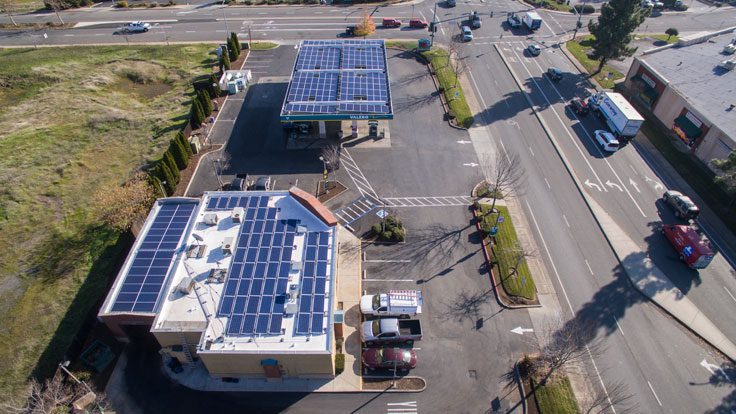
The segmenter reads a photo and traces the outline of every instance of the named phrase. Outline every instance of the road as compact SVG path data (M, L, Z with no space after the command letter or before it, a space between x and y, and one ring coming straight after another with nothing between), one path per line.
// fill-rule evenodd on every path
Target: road
M526 99L530 99L558 141L575 174L590 184L586 190L688 295L732 337L736 334L734 303L724 287L736 292L728 272L731 266L719 258L702 274L699 282L678 263L669 247L655 231L659 221L672 221L671 213L656 202L662 190L654 172L631 144L612 156L604 157L591 142L589 134L598 124L594 118L579 120L565 109L564 101L583 92L581 80L572 75L556 86L541 75L552 64L574 74L573 68L553 45L558 37L574 26L575 16L542 12L547 23L534 39L544 41L545 49L539 58L531 59L523 55L525 35L506 32L500 24L505 11L526 9L516 1L504 0L492 3L460 2L456 9L438 8L438 19L445 20L436 39L446 44L457 30L454 20L473 10L493 11L495 18L486 17L471 47L466 47L470 81L485 111L475 117L487 130L498 150L519 153L529 177L520 201L532 221L542 257L548 268L566 316L595 325L597 339L607 346L586 365L591 382L604 384L608 390L620 382L627 383L641 412L728 412L732 389L716 370L727 362L637 293L632 287L537 119L533 115ZM245 8L196 5L167 9L118 11L102 5L95 8L61 13L65 21L77 24L75 28L59 30L37 30L0 33L0 45L43 45L221 40L228 31L237 31L242 39L291 40L305 38L335 38L347 23L359 19L360 8L318 6ZM283 402L295 413L320 405L328 412L340 412L351 406L361 412L387 412L389 408L418 403L421 410L431 412L442 396L375 395L308 396ZM683 33L719 28L736 17L734 9L702 9L686 14L669 14L647 19L641 32L662 32L673 25ZM399 167L406 159L398 157L386 160L393 169L383 170L371 155L355 151L356 159L364 166L367 179L381 183L386 172L395 172L421 195L450 195L450 190L462 191L469 175L457 183L443 182L449 193L435 194L422 186L425 170L411 172ZM413 15L431 20L433 11L432 3L383 7L376 16L407 19ZM149 33L125 36L112 33L125 21L144 19L157 24ZM416 39L427 35L422 30L378 30L377 37ZM510 62L512 70L525 84L525 92L519 90L495 50L495 44ZM525 318L517 316L505 323L503 315L493 322L493 337ZM447 148L443 163L467 162L468 154ZM17 16L21 22L45 22L55 19L51 13ZM510 358L523 346L509 341L498 348ZM381 196L406 196L406 187L393 189ZM422 163L420 153L411 163ZM481 398L496 395L492 390Z

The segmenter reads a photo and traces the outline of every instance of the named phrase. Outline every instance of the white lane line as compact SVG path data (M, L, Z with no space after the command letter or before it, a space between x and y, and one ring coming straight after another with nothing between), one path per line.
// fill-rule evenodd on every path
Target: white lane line
M62 36L67 37L73 37L76 35L72 34L65 34Z
M646 215L623 182L616 171L605 157L602 158L631 200L640 212L644 218ZM572 137L567 126L562 121L556 110L553 108L552 103L547 97L544 92L540 90L560 122L564 127L567 134L573 142L575 141ZM564 98L552 81L548 77L544 77L558 95L564 102ZM584 134L593 142L595 142L588 132L584 127L583 130ZM536 60L534 62L541 72L543 69ZM602 156L604 156L598 146L595 146L597 152ZM580 122L575 113L573 112L572 114L574 118ZM539 85L535 81L535 84Z
M629 166L636 175L637 173L637 172L635 168L630 164L628 164Z
M594 276L594 273L591 266L590 265L587 259L584 259L585 262L589 270L590 274Z
M562 216L568 228L570 228L571 227L569 222L565 215L563 214Z
M624 332L623 332L622 328L617 319L614 315L613 317L618 328L622 335L623 336L625 336Z
M544 177L544 180L549 190L550 188L551 190L551 187L546 177Z
M532 156L536 156L535 155L531 147L529 147L529 150L532 155Z
M196 33L196 31L194 30L188 30L184 32L188 33Z
M648 380L647 382L649 387L656 400L661 407L662 405L662 404L656 393L653 388L651 383Z
M575 146L579 153L581 157L584 161L596 179L599 183L604 192L608 191L602 180L597 173L590 163L587 156L584 153L577 142L570 134L569 130L566 128L564 128L567 134ZM530 70L524 65L522 65L526 71L529 77L536 86L549 104L554 114L559 120L560 124L564 125L564 124L561 118L554 108L552 107L550 102L543 90L532 74ZM531 100L531 92L524 90L524 94L525 93L529 95ZM515 51L511 51L518 57Z
M525 203L530 214L537 232L539 235L548 258L552 266L553 271L562 290L566 302L572 314L575 315L575 312L560 276L539 226L529 203L525 199ZM614 404L609 395L606 387L603 381L599 370L591 352L587 344L586 343L585 347L594 369L600 384L603 390L606 395L606 399L612 412L615 414Z
M736 297L734 297L734 295L730 292L726 286L723 286L724 289L731 298L736 302Z

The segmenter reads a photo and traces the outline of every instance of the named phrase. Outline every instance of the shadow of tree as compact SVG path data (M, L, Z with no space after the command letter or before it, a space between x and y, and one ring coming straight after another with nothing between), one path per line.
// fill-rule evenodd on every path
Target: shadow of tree
M710 385L717 387L726 387L731 388L731 392L722 399L719 405L704 412L706 414L733 414L736 410L736 366L732 363L724 363L718 368L713 370L712 374L707 383L698 383L690 382L689 385L694 386Z

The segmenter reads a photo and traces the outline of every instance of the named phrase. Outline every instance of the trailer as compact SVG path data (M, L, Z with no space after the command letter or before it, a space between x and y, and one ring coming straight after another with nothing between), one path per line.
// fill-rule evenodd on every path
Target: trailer
M621 94L612 92L599 92L590 96L588 100L590 106L605 122L610 130L618 137L624 140L629 140L635 137L645 120Z
M713 259L715 254L710 245L708 239L701 235L692 227L688 225L663 225L662 232L678 253L680 259L684 262L692 269L702 269L707 267Z
M542 23L542 19L537 12L526 12L522 20L523 23L529 31L534 31L541 28Z

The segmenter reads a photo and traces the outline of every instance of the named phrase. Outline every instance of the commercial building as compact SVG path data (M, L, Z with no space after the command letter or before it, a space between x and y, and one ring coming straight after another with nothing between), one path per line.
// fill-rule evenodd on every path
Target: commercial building
M724 54L724 47L735 41L733 30L713 33L702 33L682 38L675 44L645 52L642 56L636 57L627 75L625 85L632 94L634 100L646 107L684 143L702 162L709 163L714 159L725 159L736 147L736 73L733 69L736 63L726 63L734 59L734 55Z
M165 353L186 364L199 359L212 377L264 377L271 381L278 381L284 377L328 378L334 375L335 330L334 323L337 243L337 222L330 212L312 196L296 188L286 191L206 192L201 199L171 198L157 200L98 315L119 339L127 340L131 325L148 326Z

